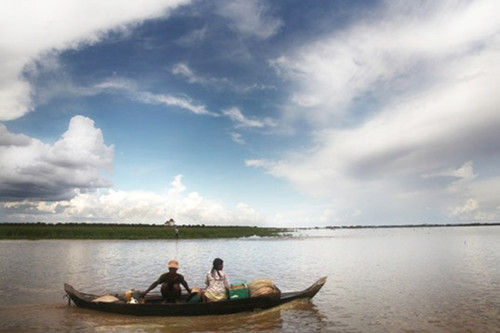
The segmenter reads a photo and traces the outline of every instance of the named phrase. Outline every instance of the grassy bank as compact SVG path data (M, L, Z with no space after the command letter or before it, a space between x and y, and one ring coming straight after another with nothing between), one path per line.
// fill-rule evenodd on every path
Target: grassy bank
M34 223L12 224L6 223L0 225L0 239L175 239L174 227L168 227L156 225L149 225L99 224L50 224ZM229 226L205 226L197 225L195 226L178 226L179 234L179 239L227 238L247 237L256 235L261 237L268 236L272 237L279 236L288 229L278 228L272 228Z

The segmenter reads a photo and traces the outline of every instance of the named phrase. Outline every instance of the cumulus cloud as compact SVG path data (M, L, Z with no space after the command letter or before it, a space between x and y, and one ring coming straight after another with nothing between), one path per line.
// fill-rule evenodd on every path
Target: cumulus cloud
M30 84L23 74L32 62L48 54L95 43L103 39L109 31L125 32L131 25L138 24L145 20L168 15L171 11L181 5L188 3L188 0L175 0L171 1L151 0L138 3L134 1L90 1L85 2L68 0L70 1L46 1L41 5L35 1L14 1L3 3L0 13L0 70L3 74L0 78L0 120L12 120L22 116L33 109L34 105L31 97L32 91Z
M36 201L8 202L0 206L0 216L11 221L18 221L41 220L47 222L59 222L74 221L97 222L137 223L162 223L169 218L173 218L180 224L244 225L262 225L266 223L265 219L254 209L247 204L240 203L229 209L217 202L206 198L195 192L186 192L186 188L182 181L182 175L177 175L166 190L161 193L146 191L121 191L110 189L84 193L76 190L76 196L70 199L56 202Z
M477 200L473 199L468 199L463 206L459 206L452 209L451 211L452 215L460 215L469 214L477 210L479 207Z
M18 134L10 133L7 128L4 124L0 123L0 146L26 146L30 144L31 140L29 137L23 134Z
M240 33L246 36L252 36L261 39L266 39L276 34L284 23L278 18L272 16L267 5L261 1L257 0L252 0L248 1L244 0L231 1L221 1L217 2L217 13L220 15L229 19L233 28Z
M102 176L102 171L110 170L113 161L114 147L105 145L101 130L95 127L91 119L81 116L75 116L70 121L68 130L53 144L47 144L37 139L20 134L14 134L9 132L4 125L0 125L0 167L2 171L0 175L0 201L43 200L47 201L67 199L75 196L75 190L82 192L92 191L96 189L111 186L110 182Z
M500 9L497 1L485 1L443 3L427 2L421 6L388 3L372 17L355 23L346 29L321 38L273 61L272 65L291 83L292 102L283 113L296 112L295 117L308 120L316 130L313 134L314 145L307 150L291 152L278 161L249 160L246 165L264 168L273 175L287 179L304 192L327 199L338 216L361 210L353 219L367 223L412 222L438 217L446 218L451 209L468 200L457 188L477 189L471 200L477 200L479 206L490 211L497 207L500 196L488 202L476 199L483 196L475 184L486 179L474 174L472 160L479 168L493 162L500 147L500 97L496 91L500 83L500 66L497 60L500 56ZM468 212L473 205L469 204L466 209L458 209L454 212ZM346 119L350 119L348 128L340 126ZM350 111L369 108L365 114Z
M182 182L182 175L177 175L171 183L171 188L169 189L169 193L173 194L175 193L179 193L183 192L186 188Z

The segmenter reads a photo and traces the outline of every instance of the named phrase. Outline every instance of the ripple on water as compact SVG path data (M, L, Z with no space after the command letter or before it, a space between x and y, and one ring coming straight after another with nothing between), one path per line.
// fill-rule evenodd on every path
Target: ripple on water
M323 235L304 235L300 238L274 239L148 241L0 241L0 329L51 331L60 330L172 332L192 331L326 331L359 332L408 331L496 331L500 326L500 294L498 288L500 277L500 227L483 227L477 228L391 229L383 230L335 230ZM328 275L327 283L313 301L297 302L272 310L223 316L184 318L145 318L114 315L66 306L62 288L64 282L72 283L76 288L87 292L124 291L132 288L145 289L165 270L165 263L173 257L181 262L180 273L184 275L191 286L203 286L203 278L215 256L225 259L225 270L231 280L250 280L257 277L269 277L284 291L303 289L321 276Z

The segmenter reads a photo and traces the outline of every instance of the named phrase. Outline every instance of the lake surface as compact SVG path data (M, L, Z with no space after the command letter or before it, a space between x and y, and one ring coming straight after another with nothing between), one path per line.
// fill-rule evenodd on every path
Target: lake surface
M192 331L325 331L352 332L419 331L500 331L500 227L458 227L450 228L328 230L299 231L295 237L279 239L110 241L74 240L0 241L0 330L17 331L50 331L54 330L171 332ZM321 276L328 275L327 283L312 301L298 301L270 310L232 315L199 317L145 318L101 313L69 306L63 298L63 283L68 282L78 289L91 293L124 292L132 288L145 289L165 271L165 263L173 257L180 261L179 273L184 275L190 286L202 286L203 278L215 256L225 260L225 270L232 281L264 277L272 279L283 291L304 289Z

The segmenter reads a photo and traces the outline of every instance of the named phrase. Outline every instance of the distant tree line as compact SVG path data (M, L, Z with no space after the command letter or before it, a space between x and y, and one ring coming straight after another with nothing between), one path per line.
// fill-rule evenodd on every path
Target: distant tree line
M480 226L493 226L500 225L500 222L493 222L485 223L476 222L472 223L458 223L436 224L415 224L393 225L361 225L339 226L327 226L326 229L353 229L374 228L408 228L431 227L457 227Z
M256 226L247 226L225 225L216 225L194 224L187 224L172 226L166 226L163 224L132 223L98 223L76 222L39 222L0 222L0 225L19 226L33 225L48 226L94 226L111 227L115 226L120 227L147 227L168 228L172 228L176 227L181 228L203 228L207 227L240 228L249 228L247 227L259 228Z

